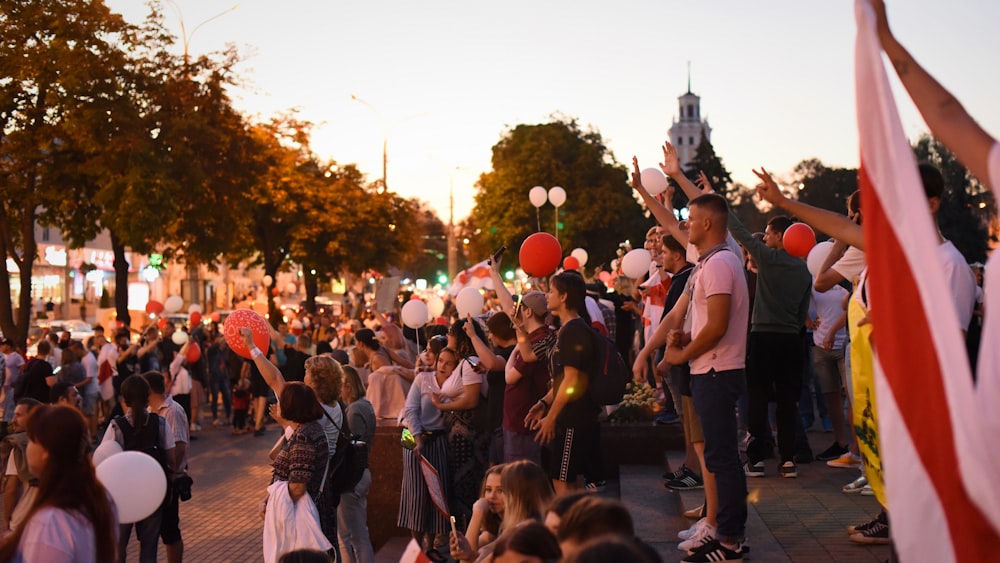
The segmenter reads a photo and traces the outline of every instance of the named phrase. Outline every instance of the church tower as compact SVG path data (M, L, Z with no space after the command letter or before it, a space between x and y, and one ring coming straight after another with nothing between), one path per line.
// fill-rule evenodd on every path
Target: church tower
M683 170L694 157L703 134L707 140L711 140L711 129L706 118L702 120L700 108L700 97L691 92L690 63L688 73L688 87L687 92L678 98L679 108L679 117L674 119L669 131L669 137L677 153L680 165Z

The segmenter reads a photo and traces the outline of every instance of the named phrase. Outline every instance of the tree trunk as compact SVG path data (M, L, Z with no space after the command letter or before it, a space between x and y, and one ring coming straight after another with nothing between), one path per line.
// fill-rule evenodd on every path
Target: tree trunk
M265 274L271 277L271 284L266 286L266 294L268 302L268 319L273 328L277 328L278 323L283 319L275 297L274 290L277 286L277 266L265 266Z
M311 268L303 268L303 283L305 287L306 298L305 303L305 307L308 313L312 315L316 314L316 304L315 300L318 293L318 280L316 275L311 274Z
M115 287L114 302L117 318L124 328L130 328L131 318L128 309L128 274L129 266L125 256L125 247L120 241L114 232L110 230L110 235L114 259L113 264L115 272Z

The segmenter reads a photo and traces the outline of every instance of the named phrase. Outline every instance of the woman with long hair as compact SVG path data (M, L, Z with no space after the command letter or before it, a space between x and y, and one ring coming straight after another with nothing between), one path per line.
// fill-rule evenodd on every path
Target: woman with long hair
M460 359L453 349L445 348L437 355L436 370L432 372L425 371L417 375L408 395L404 412L404 423L414 437L415 445L413 450L403 448L403 473L399 513L397 523L399 527L408 529L433 561L447 560L437 549L449 527L448 519L437 510L432 501L421 470L421 457L425 458L438 473L445 498L450 498L450 487L448 453L445 426L441 411L435 405L433 394L441 392L441 387L449 378L458 365Z
M550 359L550 371L553 379L549 392L530 409L527 420L531 429L538 430L537 440L544 446L543 460L558 495L578 487L578 477L585 474L593 481L599 481L601 472L600 441L598 417L601 408L587 393L589 378L594 374L597 361L594 336L586 306L586 288L582 276L576 271L565 271L551 277L547 301L550 312L561 321L556 347Z
M71 407L42 405L29 414L26 425L28 440L26 455L30 471L39 477L39 489L35 504L29 511L24 521L0 546L0 561L27 562L33 561L87 563L116 561L115 541L118 522L117 514L107 492L97 479L94 468L87 454L89 438L87 423L79 412Z
M545 516L545 511L555 494L553 487L544 469L530 461L522 460L504 465L501 482L505 506L504 515L501 527L501 533L505 533L520 524L530 520L541 522Z
M479 369L480 362L471 340L465 331L464 325L468 322L473 322L474 330L481 340L486 340L483 331L476 321L459 320L451 326L447 335L450 349L455 350L460 360L451 375L441 387L441 393L434 396L434 405L442 412L447 430L449 462L452 488L449 500L451 513L466 527L472 517L472 506L479 497L478 490L487 466L490 435L486 431L486 396L488 387L484 370Z
M480 497L473 506L473 515L466 533L461 539L452 532L450 540L451 557L458 561L466 561L475 560L479 555L479 549L491 543L499 536L500 527L505 511L505 502L501 481L504 464L498 464L489 468L483 481Z
M375 558L367 524L367 495L371 486L372 478L367 457L374 442L376 422L374 409L365 396L365 388L357 371L352 366L342 366L344 376L341 397L342 401L347 404L346 414L350 431L369 446L365 451L364 472L362 477L351 492L341 494L338 509L338 528L344 560L349 563L372 563Z

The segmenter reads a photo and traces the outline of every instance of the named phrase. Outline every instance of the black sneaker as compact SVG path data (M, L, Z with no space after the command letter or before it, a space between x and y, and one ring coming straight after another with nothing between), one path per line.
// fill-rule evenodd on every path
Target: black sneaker
M837 459L849 451L847 447L834 442L830 447L815 456L815 459L821 461L828 461Z
M877 518L870 526L851 535L849 539L853 542L857 543L877 545L885 545L891 543L888 523Z
M748 461L744 463L744 472L747 477L765 477L765 466L763 461L752 463Z
M782 477L789 478L794 478L798 476L797 467L794 461L785 461L779 468L779 473Z
M674 490L692 490L704 488L703 480L693 472L685 466L684 466L680 477L669 480L664 485L666 488Z
M662 476L663 479L668 481L673 479L677 479L681 478L684 474L685 470L687 470L686 466L682 464L677 470L665 472Z
M734 562L739 562L743 561L743 551L739 546L734 550L724 546L717 540L713 540L703 545L683 559L683 563L705 563L725 561Z
M875 526L880 523L886 523L881 512L880 514L868 521L861 524L849 526L846 531L850 535L863 532L874 527Z

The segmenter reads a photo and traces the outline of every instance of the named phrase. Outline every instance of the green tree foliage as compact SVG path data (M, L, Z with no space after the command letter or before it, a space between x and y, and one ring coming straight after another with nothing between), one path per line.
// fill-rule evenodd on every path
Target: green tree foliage
M945 190L937 216L937 221L943 236L955 245L968 262L985 262L988 250L988 224L973 206L975 197L987 190L954 156L947 148L936 139L928 134L923 134L913 146L918 161L930 163L940 170L944 178Z
M80 0L8 0L0 5L0 90L0 255L11 258L19 268L20 294L15 317L11 294L11 279L6 268L0 269L0 330L20 344L25 341L30 320L31 276L37 250L34 234L35 224L59 225L85 212L90 200L88 192L80 192L85 182L79 182L90 166L88 149L80 144L88 138L96 141L108 128L87 129L95 124L111 122L110 112L119 107L123 93L119 72L126 68L128 59L125 51L132 38L132 29L117 15L111 13L103 3Z
M440 273L447 273L448 268L447 259L447 227L432 209L424 202L415 202L415 221L420 239L420 246L412 259L402 265L401 269L413 278L421 278L434 281Z
M684 169L684 173L691 181L695 181L701 172L705 173L716 192L724 196L732 204L739 196L738 191L735 187L730 173L726 168L721 159L716 153L714 147L703 132L694 156ZM681 189L676 189L674 199L675 208L679 209L687 206L687 198Z
M626 167L615 161L597 131L581 131L575 120L558 119L549 123L517 126L506 132L492 150L492 170L481 175L469 224L475 225L478 232L470 241L469 255L485 257L501 245L507 245L515 256L524 239L537 230L535 211L527 196L533 186L563 186L568 199L559 210L559 238L566 256L574 247L582 247L591 254L590 264L595 265L613 259L618 243L627 239L641 240L651 221L644 216L629 187ZM554 229L555 211L549 203L541 208L542 230L552 233Z
M798 199L812 206L840 213L846 213L846 201L849 196L858 189L857 168L829 168L819 160L814 158L805 160L797 164L792 173L792 179L793 189L798 189Z

